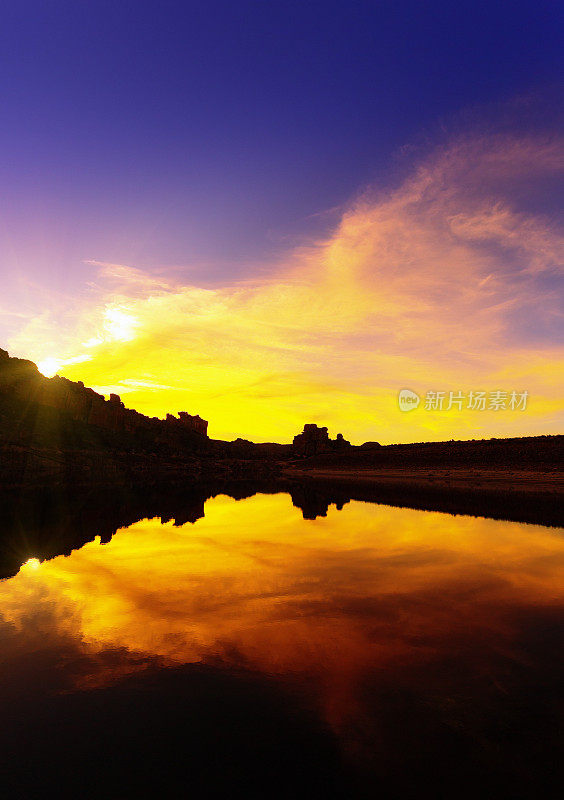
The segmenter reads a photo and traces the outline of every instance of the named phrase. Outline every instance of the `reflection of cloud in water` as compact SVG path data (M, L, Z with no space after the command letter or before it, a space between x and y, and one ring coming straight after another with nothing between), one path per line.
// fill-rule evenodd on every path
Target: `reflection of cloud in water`
M239 503L222 496L206 504L206 517L194 526L177 527L146 519L118 532L106 546L95 540L67 557L57 557L1 583L3 678L10 681L11 688L36 685L38 671L45 675L41 683L59 691L113 682L125 674L150 667L204 662L229 667L245 667L310 685L311 678L328 721L359 748L373 726L385 690L421 692L436 706L449 693L452 703L440 713L468 716L460 698L464 692L510 692L526 663L533 670L548 671L556 656L550 634L562 622L564 540L558 531L532 526L355 503L314 522L305 522L284 495L260 495ZM544 639L533 634L539 624L547 633Z

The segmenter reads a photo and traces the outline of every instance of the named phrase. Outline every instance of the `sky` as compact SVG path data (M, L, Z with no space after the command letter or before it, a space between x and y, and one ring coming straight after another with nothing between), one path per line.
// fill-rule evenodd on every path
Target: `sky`
M562 118L562 5L556 2L205 2L21 2L3 7L0 29L0 347L38 362L43 372L81 380L103 393L117 392L128 406L157 417L184 409L209 419L209 434L215 438L290 441L306 422L317 422L357 443L562 433L564 374L562 179L564 148ZM406 388L422 398L414 411L400 411L397 394ZM486 408L468 408L477 391L486 392ZM511 393L526 394L525 407L510 408ZM450 393L464 400L448 409Z

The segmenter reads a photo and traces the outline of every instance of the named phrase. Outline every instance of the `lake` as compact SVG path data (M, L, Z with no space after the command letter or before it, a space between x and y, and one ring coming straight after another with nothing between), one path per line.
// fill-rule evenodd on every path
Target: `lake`
M563 791L564 531L560 529L356 502L302 514L287 494L257 494L240 500L221 495L205 501L205 516L183 523L147 518L124 527L103 543L99 536L70 553L40 561L31 555L14 576L0 581L0 761L4 797L43 797L51 786L62 796L118 798L232 795L251 797L532 797L558 796Z

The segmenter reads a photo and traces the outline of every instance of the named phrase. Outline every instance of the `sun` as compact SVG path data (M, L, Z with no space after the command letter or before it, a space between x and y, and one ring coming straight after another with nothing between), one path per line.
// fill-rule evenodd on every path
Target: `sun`
M22 569L30 570L34 571L38 569L41 563L40 559L36 558L37 557L32 557L22 564Z
M61 361L55 358L47 358L37 363L39 371L46 377L50 378L56 375L58 370L61 365Z

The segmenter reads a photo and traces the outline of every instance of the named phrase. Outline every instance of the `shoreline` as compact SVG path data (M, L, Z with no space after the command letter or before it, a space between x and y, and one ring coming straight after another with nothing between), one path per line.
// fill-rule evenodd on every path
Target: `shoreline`
M422 510L489 518L554 527L564 527L564 472L557 470L531 470L460 468L421 468L407 467L403 469L299 466L293 465L282 469L282 477L334 497L338 503L344 498Z
M564 472L555 470L537 471L529 469L492 468L488 469L453 467L406 467L402 470L397 468L367 467L323 467L319 466L299 467L293 465L284 467L281 472L282 476L337 480L347 483L373 483L391 485L409 485L427 489L430 484L444 488L461 488L485 491L502 491L510 493L543 493L564 492Z

